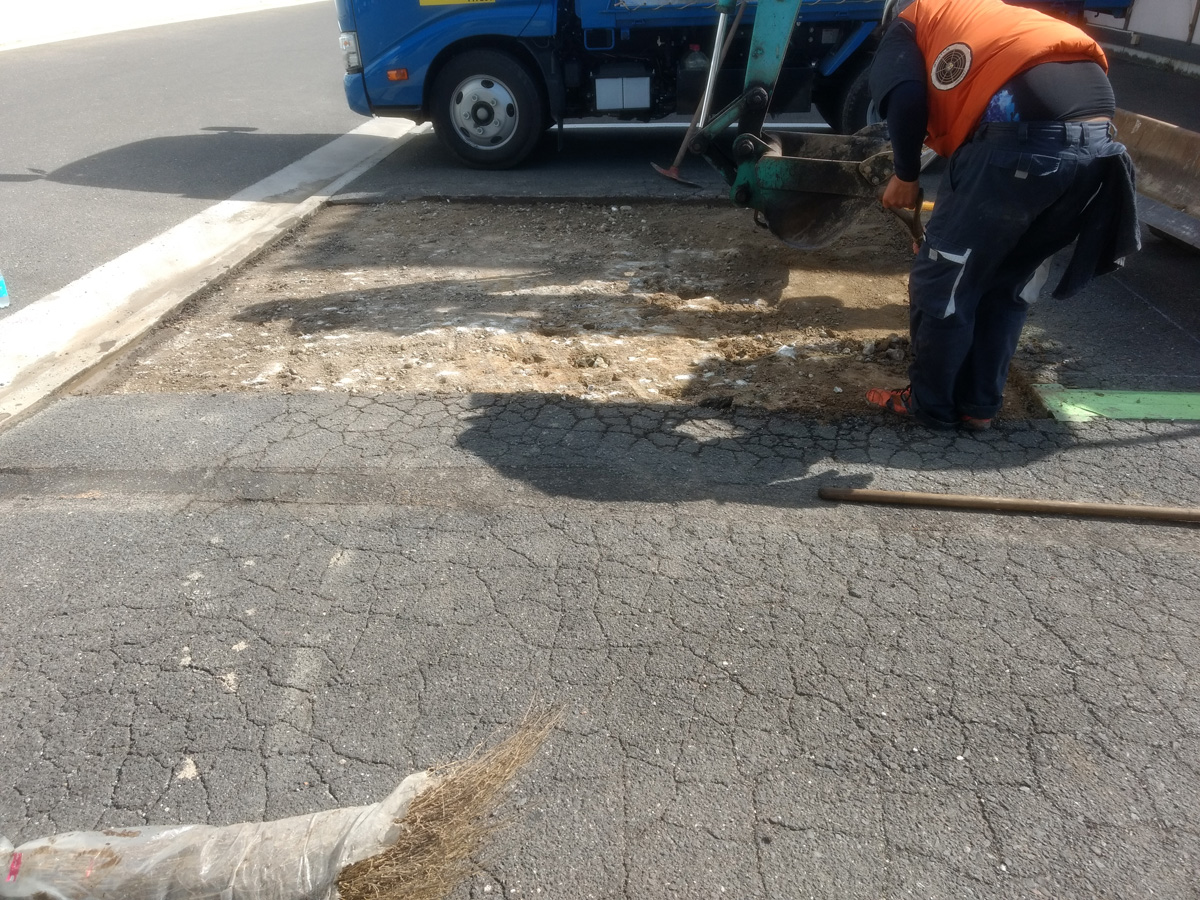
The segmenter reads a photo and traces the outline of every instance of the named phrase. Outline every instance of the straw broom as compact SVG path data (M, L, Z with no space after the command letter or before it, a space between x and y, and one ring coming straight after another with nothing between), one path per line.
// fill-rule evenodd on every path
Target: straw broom
M528 714L516 732L495 747L430 771L437 783L421 792L411 803L401 822L401 837L387 850L344 867L336 880L339 900L442 900L480 868L477 855L505 821L493 816L514 776L532 759L562 716L547 712Z

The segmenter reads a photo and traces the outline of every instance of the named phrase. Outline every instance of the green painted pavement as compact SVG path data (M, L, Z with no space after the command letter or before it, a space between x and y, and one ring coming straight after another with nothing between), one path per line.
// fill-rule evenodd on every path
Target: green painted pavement
M1033 385L1039 397L1055 418L1062 421L1085 422L1095 418L1147 420L1200 420L1200 393L1124 391L1114 390L1076 390L1050 384Z

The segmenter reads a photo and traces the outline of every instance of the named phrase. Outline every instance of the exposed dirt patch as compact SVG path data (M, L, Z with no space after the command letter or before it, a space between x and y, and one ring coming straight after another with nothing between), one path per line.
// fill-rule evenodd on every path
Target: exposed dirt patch
M867 387L904 385L907 348L906 276L912 250L897 221L872 210L833 247L819 252L794 251L751 223L748 212L724 205L551 203L497 204L416 201L393 205L329 207L255 263L187 304L111 371L97 389L112 392L280 391L554 393L596 401L678 400L707 405L789 409L825 419L869 412L862 395ZM1025 391L1011 390L1010 418L1026 413Z

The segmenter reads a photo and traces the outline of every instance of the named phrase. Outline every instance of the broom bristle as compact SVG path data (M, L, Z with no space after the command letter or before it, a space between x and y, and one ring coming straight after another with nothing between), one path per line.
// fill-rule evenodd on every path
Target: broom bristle
M413 799L401 823L401 834L395 844L379 854L343 867L337 882L339 900L440 900L478 870L477 854L502 823L492 815L516 774L531 760L559 720L559 714L547 712L527 715L517 731L492 749L430 771L436 782Z

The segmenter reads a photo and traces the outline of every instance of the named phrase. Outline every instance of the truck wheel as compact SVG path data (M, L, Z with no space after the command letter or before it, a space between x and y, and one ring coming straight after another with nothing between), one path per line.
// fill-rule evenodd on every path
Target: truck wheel
M851 74L843 81L834 110L837 121L830 123L834 130L843 134L852 134L867 126L881 121L877 108L871 98L869 86L869 77L870 67L868 63Z
M532 152L545 128L544 104L536 83L526 67L510 54L495 50L480 49L468 51L449 60L437 75L431 89L430 110L436 133L446 147L468 166L485 169L502 169L517 165Z

